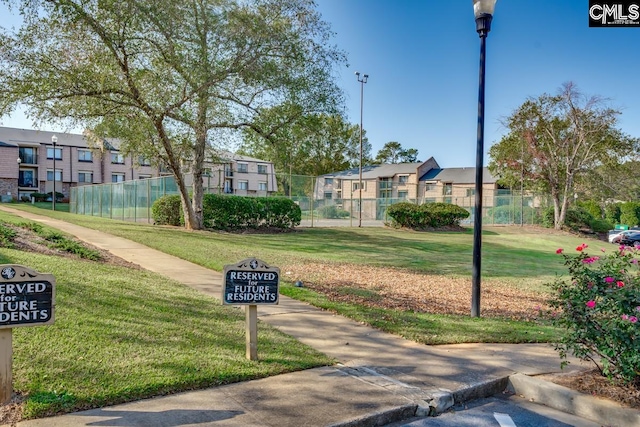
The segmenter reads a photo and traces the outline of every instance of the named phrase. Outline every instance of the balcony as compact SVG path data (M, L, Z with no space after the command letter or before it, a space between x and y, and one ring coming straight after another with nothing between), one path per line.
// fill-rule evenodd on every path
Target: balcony
M38 188L36 183L35 183L30 179L26 179L20 180L19 178L18 182L18 186L21 188Z
M393 187L393 182L389 181L380 181L379 184L379 189L392 189Z
M21 150L19 154L20 163L24 165L36 165L37 163L37 155L35 154L30 153L26 153Z
M233 177L233 170L228 169L226 170L225 171L225 177Z

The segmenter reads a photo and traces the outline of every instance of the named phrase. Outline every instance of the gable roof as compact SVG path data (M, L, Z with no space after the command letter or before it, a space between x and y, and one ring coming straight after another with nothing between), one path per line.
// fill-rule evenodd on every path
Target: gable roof
M430 170L418 179L421 181L438 181L456 184L470 184L475 183L475 177L476 167L463 168L448 168L444 169L436 168ZM497 179L489 171L485 166L483 169L483 183L496 183Z
M401 163L397 164L383 164L362 166L362 175L363 179L374 179L386 177L392 177L401 174L416 174L418 167L423 163ZM329 178L336 177L334 178L349 179L353 177L359 178L359 168L354 168L346 170L323 175L322 177Z
M0 141L5 143L24 146L52 145L51 137L55 135L59 138L56 145L63 146L88 147L84 135L60 132L56 132L35 130L22 129L5 127L0 127Z

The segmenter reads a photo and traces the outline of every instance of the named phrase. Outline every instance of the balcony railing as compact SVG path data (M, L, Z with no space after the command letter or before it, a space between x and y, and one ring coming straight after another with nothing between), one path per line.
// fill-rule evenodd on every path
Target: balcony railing
M21 188L37 188L37 185L31 180L19 180L18 182L18 186Z
M37 155L35 154L24 153L20 152L19 155L20 163L22 164L26 164L33 165L37 164Z
M233 177L233 171L229 169L225 170L225 177Z
M393 183L389 181L380 181L379 184L379 188L382 189L392 189L393 185Z

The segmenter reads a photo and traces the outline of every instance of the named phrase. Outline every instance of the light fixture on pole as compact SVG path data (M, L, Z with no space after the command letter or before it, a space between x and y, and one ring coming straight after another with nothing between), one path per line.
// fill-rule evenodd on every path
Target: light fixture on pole
M362 227L362 199L363 181L362 177L363 171L363 88L365 83L367 83L368 75L364 74L362 78L360 78L360 72L356 71L355 73L357 80L360 84L361 88L360 89L360 142L359 165L359 210L358 215L359 219L358 223L358 227Z
M486 38L490 30L496 0L473 0L473 5L477 31L481 40L480 51L479 84L478 111L476 157L475 192L474 221L473 255L472 266L472 288L471 317L480 317L481 264L482 213L483 156L484 152L484 115L485 93L485 68Z
M53 148L53 182L52 205L52 210L56 211L56 156L57 158L56 150L56 146L58 139L56 135L53 135L51 139L52 140Z

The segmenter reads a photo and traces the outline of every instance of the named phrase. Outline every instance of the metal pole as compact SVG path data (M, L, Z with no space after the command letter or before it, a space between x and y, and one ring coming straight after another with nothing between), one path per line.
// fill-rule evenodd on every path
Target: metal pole
M57 137L53 136L52 138L53 148L53 183L52 204L52 210L55 211L56 209L56 149Z
M524 141L522 142L521 163L521 213L520 226L523 227L524 207L524 194L523 190L524 176Z
M474 227L473 248L472 277L472 294L471 317L480 317L481 281L481 250L482 228L482 202L483 164L484 142L484 118L485 96L485 67L486 39L489 28L480 27L480 22L478 31L481 43L480 48L479 83L478 110L477 137L476 156L475 197ZM488 20L490 25L491 16L489 15ZM482 17L477 20L483 20L487 17Z
M358 227L362 227L362 201L363 181L362 177L363 173L363 89L364 85L367 81L369 75L364 74L362 80L360 77L360 73L356 71L357 81L361 84L360 97L360 133L359 137L360 141L359 164L359 201L358 216L359 220L358 223Z

